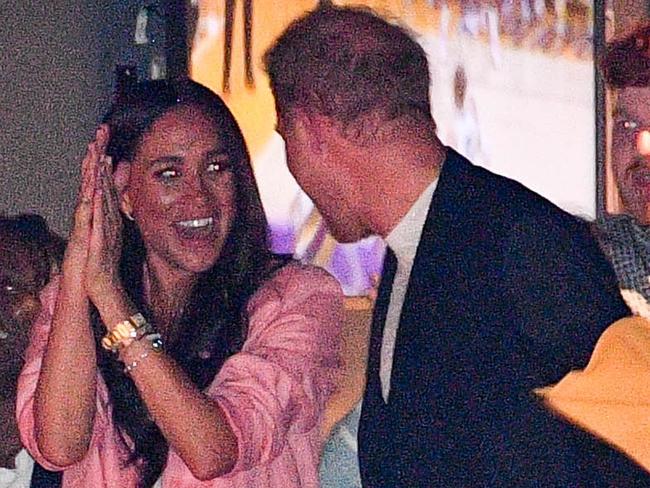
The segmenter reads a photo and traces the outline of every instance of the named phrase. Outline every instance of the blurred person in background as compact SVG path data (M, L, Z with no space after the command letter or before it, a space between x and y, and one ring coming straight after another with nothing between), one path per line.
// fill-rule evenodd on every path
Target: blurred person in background
M602 247L612 263L622 289L638 294L637 301L631 304L634 308L639 299L650 300L650 25L645 25L626 37L612 41L608 44L604 61L604 73L613 98L613 120L611 154L611 165L613 177L622 205L622 213L607 215L597 223L596 232Z
M31 482L35 484L39 482L32 479L34 467L33 461L21 443L15 417L15 407L18 376L23 364L31 327L41 310L39 293L59 269L65 244L61 238L50 232L44 219L38 215L25 215L11 217L0 217L0 389L3 393L0 397L0 488L28 488ZM58 476L48 475L54 485L58 480ZM47 473L41 472L41 476L48 477Z

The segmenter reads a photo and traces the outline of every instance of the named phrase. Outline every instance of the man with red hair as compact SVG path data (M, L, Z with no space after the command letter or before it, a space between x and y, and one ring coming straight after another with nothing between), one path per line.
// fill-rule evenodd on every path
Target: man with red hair
M616 215L609 215L599 222L597 235L617 274L621 289L632 291L636 299L628 303L636 314L640 314L638 303L650 300L650 101L650 25L644 25L629 35L608 43L603 69L607 83L611 90L613 101L613 119L611 165L615 181L623 206L623 213Z

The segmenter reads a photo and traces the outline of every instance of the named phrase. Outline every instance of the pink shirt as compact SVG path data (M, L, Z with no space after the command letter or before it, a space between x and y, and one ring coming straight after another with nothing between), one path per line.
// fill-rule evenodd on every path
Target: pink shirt
M320 448L319 423L332 388L332 375L338 363L338 341L343 308L343 297L338 283L327 273L317 268L291 264L281 270L258 290L247 305L250 319L248 337L241 351L227 360L205 393L215 400L225 412L238 439L239 457L235 468L225 476L206 482L196 480L178 455L170 448L167 464L162 476L162 487L167 488L204 487L223 488L256 487L317 487ZM65 469L63 487L127 488L136 486L136 474L132 467L122 468L126 453L125 447L112 422L111 407L106 386L98 373L96 411L90 448L83 460ZM36 445L34 431L33 399L51 322L58 289L57 283L53 283L42 293L43 311L34 326L30 345L26 353L26 363L19 380L17 403L17 417L23 443L36 460L48 469L62 470L44 459Z

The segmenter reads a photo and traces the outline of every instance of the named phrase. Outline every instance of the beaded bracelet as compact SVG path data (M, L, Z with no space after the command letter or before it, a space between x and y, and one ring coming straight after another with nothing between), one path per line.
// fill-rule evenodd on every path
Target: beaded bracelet
M147 357L148 357L151 351L147 350L142 353L141 353L139 357L131 362L129 364L125 365L124 370L123 370L125 374L129 374L132 371Z
M125 365L124 370L123 370L125 374L129 374L132 371L145 359L149 356L152 352L156 354L162 352L163 348L163 344L161 335L157 333L144 336L144 340L149 346L146 350L141 353L137 358Z

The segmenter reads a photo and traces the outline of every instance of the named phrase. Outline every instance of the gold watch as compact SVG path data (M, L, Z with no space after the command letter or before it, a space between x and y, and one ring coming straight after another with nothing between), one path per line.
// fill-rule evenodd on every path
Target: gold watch
M137 313L127 319L119 323L107 334L103 338L101 343L104 348L114 353L132 341L137 340L152 332L151 326L141 313Z

